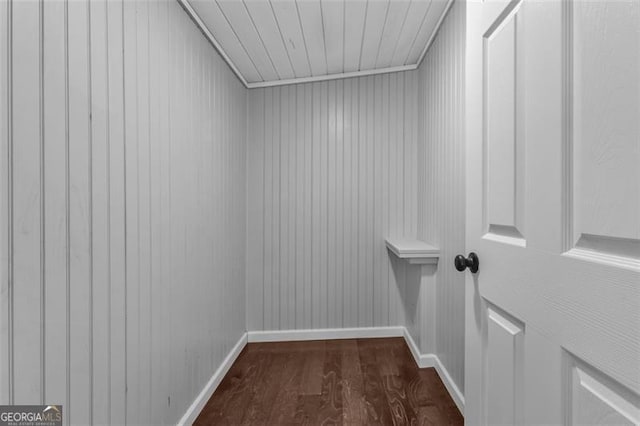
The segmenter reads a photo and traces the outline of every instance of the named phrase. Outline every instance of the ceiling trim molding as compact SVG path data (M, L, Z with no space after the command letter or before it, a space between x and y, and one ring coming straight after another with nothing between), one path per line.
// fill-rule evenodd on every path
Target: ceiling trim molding
M419 68L436 36L447 14L455 0L449 0L429 38L429 39L416 64L407 65L392 67L326 75L269 81L255 82L251 83L247 82L241 73L196 12L190 4L188 0L176 0L179 4L221 56L236 76L245 87L249 89L315 82L366 76L373 75L414 70Z
M177 0L177 1L183 9L209 41L221 56L244 86L248 88L248 83L213 35L187 0Z
M350 78L398 72L415 70L417 67L416 63L411 65L408 65L375 69L368 70L324 75L289 79L278 80L262 82L248 83L247 88L251 89L286 85L307 83Z
M446 16L452 5L455 0L449 0L443 11L436 24L432 33L429 38L427 43L418 60L416 66L416 68L420 66L425 57L427 52L431 46Z

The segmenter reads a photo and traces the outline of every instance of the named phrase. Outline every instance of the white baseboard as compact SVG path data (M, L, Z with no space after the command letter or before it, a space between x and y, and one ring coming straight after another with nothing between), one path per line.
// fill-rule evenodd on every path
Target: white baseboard
M419 368L426 368L435 367L437 359L436 355L432 354L421 354L420 350L419 348L406 328L405 327L403 336L413 356L415 361Z
M435 354L422 354L406 327L367 327L365 328L353 328L297 330L250 331L244 334L230 352L192 404L177 425L191 425L195 420L242 350L248 342L273 342L342 339L367 338L400 337L404 338L419 368L435 368L445 386L461 413L464 413L464 397L444 366Z
M408 331L405 327L404 332L404 338L413 356L415 361L419 368L435 368L450 395L454 401L460 412L464 414L464 396L457 386L444 366L436 354L421 354L419 348Z
M290 330L256 331L248 331L248 342L270 342L293 341L318 340L341 339L368 338L393 337L400 337L404 336L404 327L367 327L363 328L346 328L324 329Z
M244 333L236 344L231 350L218 368L177 424L180 426L191 426L202 410L207 402L213 394L216 389L247 343L247 333Z
M465 403L464 396L453 380L448 372L437 356L433 355L435 359L435 364L434 366L439 376L447 389L448 392L452 398L461 413L464 415L464 409Z

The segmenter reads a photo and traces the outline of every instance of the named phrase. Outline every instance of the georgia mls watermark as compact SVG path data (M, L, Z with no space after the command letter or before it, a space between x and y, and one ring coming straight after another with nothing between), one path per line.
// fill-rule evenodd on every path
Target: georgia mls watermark
M0 405L0 426L62 426L62 405Z

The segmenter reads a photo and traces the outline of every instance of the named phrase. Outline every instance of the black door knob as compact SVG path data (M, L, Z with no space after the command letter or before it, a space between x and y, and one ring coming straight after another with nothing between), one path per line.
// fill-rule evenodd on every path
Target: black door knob
M475 252L471 252L466 259L463 255L457 255L454 260L455 268L459 271L464 271L467 267L473 273L477 273L479 266L479 259Z

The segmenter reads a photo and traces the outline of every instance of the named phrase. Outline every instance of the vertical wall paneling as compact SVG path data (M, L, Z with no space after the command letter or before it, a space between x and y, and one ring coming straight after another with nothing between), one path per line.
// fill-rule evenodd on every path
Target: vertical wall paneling
M38 2L13 2L11 6L12 32L10 36L13 46L10 57L12 94L11 135L11 179L12 241L12 262L10 266L12 274L12 319L13 377L21 380L13 380L12 387L14 404L24 404L43 401L44 393L44 331L41 325L44 320L45 299L43 271L45 267L43 229L44 218L43 179L42 161L43 155L42 115L42 78L43 74L42 53L42 5Z
M246 137L246 91L176 1L100 1L0 2L0 221L1 247L0 286L0 404L63 403L65 424L176 424L246 329L245 283ZM294 196L295 156L282 158L291 176L280 176ZM295 318L295 299L282 302L292 310L282 320L290 325ZM294 262L289 263L285 293L294 284ZM292 244L296 229L289 223L281 224L291 232L282 244ZM297 208L295 196L281 207L288 212ZM296 112L295 104L281 116ZM293 124L286 135L296 134Z
M255 322L262 323L263 319L264 281L264 255L262 251L251 249L255 245L262 247L264 243L264 194L262 190L265 184L264 140L258 137L257 129L264 129L265 107L265 91L258 91L253 99L247 102L248 111L247 120L247 205L248 209L247 216L247 281L255 284L251 291L247 293L247 313L253 312L247 315L247 325L250 330L256 327ZM250 121L255 121L255 126L249 125ZM257 297L252 297L249 293L254 293Z
M451 260L458 253L463 253L465 248L464 223L464 157L463 113L464 3L455 2L446 17L418 72L418 153L418 207L418 237L440 248L441 256L435 278L423 277L418 313L419 322L413 336L423 351L435 351L459 388L464 389L464 275L456 271ZM435 329L431 324L435 319ZM436 286L432 289L428 283Z
M41 27L42 34L41 67L41 82L42 118L40 134L42 145L42 155L40 168L43 181L41 188L43 223L43 263L44 267L42 271L44 323L43 328L44 386L42 400L56 400L68 406L66 391L68 387L67 343L68 283L68 240L69 232L67 219L68 185L68 144L67 53L66 49L67 21L67 8L65 2L52 2L41 5L42 21L48 24Z
M329 288L330 284L328 280L328 224L329 220L328 189L328 134L329 126L327 101L329 84L326 82L321 82L318 86L319 98L320 130L319 134L320 138L318 142L320 154L319 159L319 176L318 180L320 197L317 206L318 210L318 220L320 224L318 240L320 241L318 254L320 261L320 265L318 268L319 276L318 289L320 296L320 302L317 308L319 312L319 327L328 327L328 310L329 312L328 300Z
M135 120L135 125L131 129L130 137L136 139L135 150L131 148L131 155L127 157L135 171L131 175L130 182L136 181L137 197L133 199L137 215L132 215L137 232L136 238L132 242L137 251L138 269L134 271L135 279L139 280L139 286L132 288L138 305L128 304L128 310L134 316L137 327L136 333L137 341L132 339L132 346L127 347L138 353L134 368L137 383L132 385L132 393L138 392L133 398L137 401L137 406L128 405L128 420L132 422L142 419L151 419L151 395L145 391L151 384L152 325L151 312L152 299L151 274L152 263L151 228L151 190L150 167L151 159L149 99L150 78L147 78L149 67L149 6L147 2L135 2L135 20L129 21L128 31L125 32L125 44L135 46L135 56L129 56L131 75L128 87L135 91L131 96L128 118ZM136 158L135 163L130 159ZM129 93L126 88L124 93Z
M150 209L151 293L151 346L155 355L151 360L151 371L166 370L170 367L171 317L163 314L169 306L168 302L171 298L169 282L173 279L169 262L171 246L166 242L171 240L172 232L170 197L171 163L167 161L169 148L169 140L178 124L177 120L168 127L165 123L174 118L171 114L170 106L175 97L172 85L177 84L176 71L177 67L171 67L162 73L150 73L150 69L159 69L161 48L153 40L164 40L168 47L168 55L176 59L175 38L175 28L169 27L164 37L159 28L167 21L161 17L159 5L147 2L147 11L148 41L147 70L143 70L143 75L148 75L148 103L146 107L149 115L150 201ZM167 391L171 380L171 372L161 375L151 377L151 423L161 423L170 412ZM160 94L165 91L168 102L162 102L164 98Z
M337 81L328 81L327 86L327 112L326 132L327 136L326 167L326 246L326 260L327 320L327 326L333 328L340 322L337 316L341 314L337 309L337 300L339 296L339 286L337 274L337 263L338 253L340 249L337 240L336 224L337 220L337 173L338 168L336 150L337 134L341 125L337 121L338 102L336 93Z
M11 121L11 68L10 63L12 42L11 7L10 2L1 2L0 7L0 22L3 26L0 30L0 58L4 58L0 63L0 207L0 270L0 345L2 349L0 353L0 400L9 402L13 401L12 367L13 362L11 346L12 338L12 281L11 274L12 262L11 251L12 239L11 235L13 227L11 217L11 180L12 172L10 159L12 142Z
M248 326L250 330L277 330L309 328L404 325L405 312L403 268L393 267L383 241L391 234L398 236L417 230L416 215L405 213L405 203L415 207L417 195L415 185L417 161L410 154L417 144L417 122L415 113L404 119L405 108L414 112L416 105L414 72L249 90L247 97L248 108L248 184L247 284Z
M124 133L125 147L124 151L125 187L125 222L126 226L125 241L126 266L125 273L125 331L125 355L126 403L125 419L126 423L139 424L140 390L140 353L139 349L140 335L140 318L137 314L140 310L139 296L142 283L139 273L140 261L139 257L140 253L138 245L140 241L139 206L138 201L140 197L138 167L139 169L138 146L139 140L137 132L138 120L138 111L136 103L137 89L136 59L138 54L136 27L136 8L135 3L123 2L123 46L128 46L124 51L123 63L124 77L124 97L123 101L124 115ZM129 377L136 378L130 381Z
M291 121L290 125L292 130L295 149L293 154L292 161L295 167L291 175L291 179L295 186L295 199L292 210L294 211L293 217L294 225L293 248L295 255L293 263L293 281L295 292L294 304L295 308L295 317L293 328L298 328L302 327L304 315L304 293L306 289L303 274L305 252L303 231L304 205L304 174L303 169L305 164L304 157L305 146L304 141L304 91L291 91L294 101L290 106L292 115L295 115L296 119ZM294 283L302 283L299 287ZM300 179L296 178L300 175Z
M109 394L110 408L109 419L111 423L124 424L126 409L126 364L125 360L126 348L126 274L126 253L125 237L126 227L125 218L126 210L125 191L126 177L125 160L124 107L123 92L124 76L122 27L123 23L123 1L107 1L106 10L107 85L108 131L107 174L109 178L107 198L108 202L108 270L107 274L110 278L108 299L108 313L109 317L108 332L109 357L108 361L110 396Z
M68 202L67 206L68 246L68 281L69 327L67 331L69 376L66 412L70 423L86 423L90 420L91 404L91 302L92 277L91 272L91 145L90 99L89 36L89 5L84 2L67 2L67 79L68 155L67 162L68 184L67 190Z
M91 320L92 328L91 351L93 356L92 365L92 402L91 421L98 423L108 423L109 399L110 392L109 383L108 356L109 348L107 342L109 316L107 303L109 286L107 255L108 230L107 173L108 139L106 110L108 111L105 80L107 68L106 53L106 1L90 3L90 36L91 104L92 156L91 208L93 213L92 224L92 285L93 293Z

